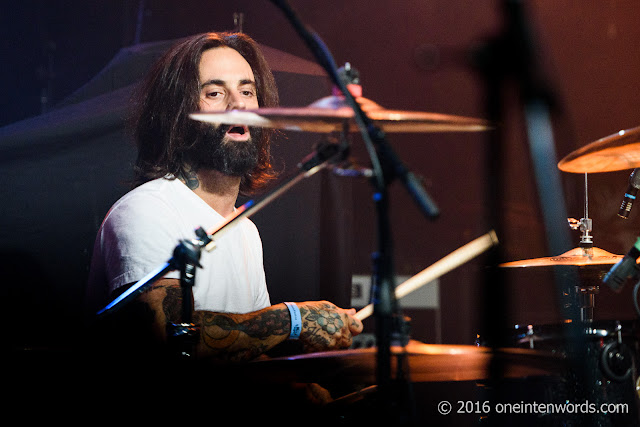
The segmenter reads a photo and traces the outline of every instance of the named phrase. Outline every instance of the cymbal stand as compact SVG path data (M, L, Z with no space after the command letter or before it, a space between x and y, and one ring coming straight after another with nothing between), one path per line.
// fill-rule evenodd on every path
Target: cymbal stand
M588 174L584 173L584 217L579 221L573 218L568 218L569 225L572 230L580 230L581 234L579 247L583 250L583 256L589 257L593 257L593 236L591 233L593 229L593 220L589 218L588 201ZM580 312L580 316L579 320L583 322L591 322L593 319L595 303L595 296L599 291L599 286L591 283L578 283L574 285L575 295L570 299L577 302Z
M311 176L331 163L343 162L349 147L344 140L340 144L331 142L319 143L314 151L301 160L295 173L257 202L253 200L248 201L240 207L220 225L207 231L200 227L195 230L196 237L190 240L186 239L179 242L174 250L173 255L167 262L148 274L95 314L99 318L114 313L147 289L155 282L171 271L180 271L180 279L183 298L180 323L168 325L169 345L181 359L190 359L194 354L195 348L199 335L199 327L192 323L193 303L193 294L192 289L195 282L196 269L201 266L199 262L202 249L210 251L216 247L216 239L235 225L242 219L252 215L283 194L300 181Z
M580 246L583 250L585 256L592 256L593 242L593 236L590 234L592 230L593 224L592 220L589 216L588 203L588 175L586 172L584 175L584 217L578 221L573 218L568 218L569 225L571 229L575 230L579 229L581 231Z
M439 209L428 194L420 181L400 160L387 141L384 132L373 124L372 120L366 115L339 75L333 57L318 35L305 26L291 7L285 0L271 0L282 11L319 62L354 112L354 119L363 139L371 161L374 174L371 182L374 188L374 199L377 215L378 249L373 258L374 267L372 288L377 346L376 375L382 405L391 406L397 403L401 403L391 390L393 384L391 372L391 347L392 337L397 330L399 315L395 292L391 231L389 216L388 187L395 178L399 178L414 201L429 219L435 219L439 214ZM394 411L387 411L381 406L381 417L389 417Z

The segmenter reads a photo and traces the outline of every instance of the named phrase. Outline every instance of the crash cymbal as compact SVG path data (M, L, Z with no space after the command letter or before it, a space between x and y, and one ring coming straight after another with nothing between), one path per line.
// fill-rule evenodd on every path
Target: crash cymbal
M194 113L189 116L195 120L218 124L243 125L299 131L324 133L347 130L352 133L359 130L354 118L354 113L341 96L328 96L317 101L306 107L294 108L263 108L247 110L233 110L227 111ZM396 110L387 110L369 99L357 96L357 101L363 110L376 126L387 132L432 132L455 131L480 131L490 129L489 123L484 120L466 117L434 113Z
M585 173L608 172L635 168L640 167L640 126L626 130L622 130L616 133L588 144L566 156L558 164L559 169L566 172L579 173Z
M601 249L595 247L588 249L577 247L558 256L532 259L516 261L504 263L499 265L501 267L534 267L557 266L582 266L615 264L624 257L622 256L613 254Z
M443 381L468 381L485 379L489 376L488 365L492 357L498 357L504 364L506 377L517 377L549 375L557 374L567 362L558 355L545 351L513 348L496 350L493 354L490 348L470 345L446 345L426 344L411 340L404 350L399 346L392 346L392 356L404 355L408 364L408 374L411 381L418 382ZM251 376L270 375L280 381L315 382L335 382L376 383L376 360L377 348L354 349L312 353L260 361L250 363ZM392 371L395 375L397 364L397 357L392 357Z

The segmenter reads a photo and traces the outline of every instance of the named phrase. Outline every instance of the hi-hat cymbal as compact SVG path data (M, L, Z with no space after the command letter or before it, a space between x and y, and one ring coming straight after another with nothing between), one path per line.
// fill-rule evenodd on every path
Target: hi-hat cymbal
M243 125L299 131L324 133L347 130L352 133L358 130L353 111L345 102L343 97L337 96L328 96L317 101L306 107L272 108L264 108L245 110L232 110L228 111L192 113L191 118L200 121L218 124ZM374 124L386 132L433 132L456 131L480 131L492 128L487 121L480 119L435 113L395 110L389 110L370 100L362 97L356 97L357 102Z
M611 265L616 263L624 257L622 256L613 254L601 249L595 247L588 249L577 247L558 256L523 260L504 263L499 265L501 267L534 267L557 266L579 266L602 265Z
M531 376L557 375L567 362L560 355L545 351L515 348L498 349L494 351L487 347L464 345L449 345L427 344L412 340L406 347L392 346L391 351L393 356L404 356L408 367L408 375L413 382L450 381L469 381L489 378L489 363L492 357L499 358L503 364L505 377L513 378ZM243 369L251 369L250 374L253 379L263 376L281 381L313 382L376 383L377 347L367 348L311 353L259 361L243 365ZM392 357L392 373L396 372L397 362L396 357Z
M566 172L579 173L585 173L608 172L629 169L640 167L640 126L626 130L622 130L616 133L588 144L571 153L561 160L558 164L559 169Z

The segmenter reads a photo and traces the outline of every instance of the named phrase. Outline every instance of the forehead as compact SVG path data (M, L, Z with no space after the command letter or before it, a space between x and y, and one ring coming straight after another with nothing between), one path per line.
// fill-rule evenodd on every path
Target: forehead
M254 80L254 76L251 67L241 54L234 49L227 47L217 47L204 51L201 57L199 66L200 82L203 83L212 80L220 80L230 83L242 80Z

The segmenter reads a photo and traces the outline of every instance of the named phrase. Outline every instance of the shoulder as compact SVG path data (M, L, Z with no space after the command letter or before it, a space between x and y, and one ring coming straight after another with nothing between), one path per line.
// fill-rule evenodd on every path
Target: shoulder
M126 216L138 213L157 213L162 212L170 208L176 198L175 180L171 180L160 178L146 183L132 190L120 198L111 208L106 218L122 216Z
M255 223L248 218L243 218L240 222L240 226L244 233L249 236L256 239L260 239L260 236L259 231Z
M175 182L162 178L145 183L132 190L116 201L105 217L101 227L104 231L113 230L131 230L152 228L161 223L165 223L176 215L175 207L177 202L175 194Z
M241 222L243 227L247 230L249 230L252 232L258 233L258 229L254 222L250 219L248 218L244 218Z

